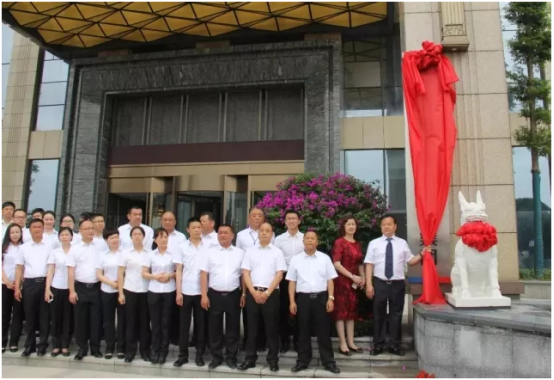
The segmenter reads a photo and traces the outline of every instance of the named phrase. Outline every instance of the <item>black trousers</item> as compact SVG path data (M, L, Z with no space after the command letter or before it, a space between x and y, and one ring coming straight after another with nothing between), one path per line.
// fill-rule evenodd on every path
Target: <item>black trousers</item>
M335 363L329 326L331 322L330 314L326 310L326 304L328 300L328 292L326 292L307 294L309 293L297 293L296 297L297 309L297 318L299 326L298 356L297 365L309 365L312 358L311 333L312 320L315 321L317 340L321 361L324 366Z
M36 279L24 279L22 294L23 296L23 305L26 319L25 330L27 335L25 343L25 348L32 348L36 346L35 329L35 325L38 321L39 327L39 342L38 346L39 350L48 348L49 324L49 304L44 300L45 288L45 278L38 278Z
M291 320L289 307L290 303L290 299L288 291L289 281L285 279L287 273L285 272L282 280L279 287L280 291L280 305L281 305L279 313L279 331L280 339L282 343L286 343L290 342L290 336L293 335L293 342L296 343L298 342L298 324L295 316ZM293 322L293 326L291 328L291 322Z
M188 345L189 343L189 334L192 316L194 319L194 326L193 331L196 338L196 357L202 357L206 349L208 341L208 337L207 333L208 329L208 325L206 322L208 313L201 306L201 295L196 295L192 296L183 294L183 306L181 306L179 311L180 325L179 354L179 358L188 359L189 355Z
M102 308L103 318L104 335L106 343L106 353L111 353L113 354L116 347L116 340L117 342L117 353L126 353L125 331L126 327L126 320L125 305L121 305L118 300L119 295L117 292L113 293L109 293L101 291L100 296ZM116 327L116 313L117 315L117 330Z
M167 356L169 349L170 338L169 337L169 326L171 321L173 306L175 302L176 295L175 291L167 293L157 293L149 291L147 294L147 300L150 314L152 333L152 352L155 354L159 354Z
M73 331L73 306L69 301L69 289L58 289L51 286L51 291L54 297L53 301L50 303L51 325L52 344L54 349L68 349Z
M214 361L223 361L223 356L222 351L225 342L226 349L226 359L236 361L237 354L240 336L240 300L241 294L238 288L231 292L227 293L218 292L210 288L208 292L208 296L210 301L209 316L209 332L210 349ZM225 314L225 337L223 337L223 317Z
M386 331L387 301L389 305L389 336L391 348L399 348L402 339L401 332L402 314L403 314L405 294L405 284L404 280L386 281L373 277L373 285L375 293L373 300L374 329L373 340L375 348L383 348L385 341Z
M204 323L203 321L204 329L204 340L206 343L206 348L209 343L209 314L203 308L204 314ZM196 340L197 333L197 329L198 328L194 327L192 332L192 336L190 340L190 341L196 345L197 339ZM196 317L194 317L193 323L194 323L196 327ZM201 297L200 295L200 299L201 301ZM198 330L201 331L202 329ZM182 296L185 297L185 295Z
M180 345L180 329L181 331L180 322L180 307L177 305L175 299L172 305L171 316L169 327L170 344L175 345Z
M257 346L261 348L265 348L267 344L267 340L264 323L266 323L262 320L260 320L258 325L257 338L256 342ZM244 347L246 347L248 336L250 330L249 325L248 313L242 308L242 314L244 330Z
M250 293L247 294L245 311L248 316L248 332L246 344L246 361L255 363L258 357L257 352L258 334L259 326L263 320L265 327L265 331L267 338L268 349L267 363L278 363L279 359L278 355L279 351L279 319L280 297L279 290L275 290L269 297L265 304L258 304Z
M9 347L17 347L19 339L21 335L23 322L23 303L14 299L14 290L8 289L6 285L2 284L2 346L3 348L7 347L8 339L8 334L10 323L11 322L10 342Z
M129 356L134 357L136 354L138 343L140 340L140 351L141 355L150 353L151 338L150 321L147 298L147 293L137 293L126 290L124 290L126 309L126 354Z
M75 281L75 291L78 297L78 300L74 307L75 325L75 336L77 345L80 351L84 353L88 351L90 341L90 348L93 353L100 350L101 330L100 288L100 282L89 284Z

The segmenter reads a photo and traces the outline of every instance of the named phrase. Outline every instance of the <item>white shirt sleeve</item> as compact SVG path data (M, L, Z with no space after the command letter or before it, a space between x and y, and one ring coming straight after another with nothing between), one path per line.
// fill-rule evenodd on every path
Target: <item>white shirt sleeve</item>
M128 258L127 252L122 252L119 261L118 266L121 267L126 267L127 265L127 256Z
M293 259L292 259L287 273L286 280L292 281L296 282L297 280L296 260L294 259L297 257L293 257Z
M183 255L184 247L181 245L185 244L184 242L173 250L175 251L172 255L174 265L175 264L183 264Z
M75 259L75 254L73 249L71 249L67 256L66 261L66 266L69 267L74 267L76 266Z
M374 252L374 245L373 241L371 241L368 246L364 263L374 264L375 263Z
M142 262L142 266L149 268L151 267L151 265L153 257L153 253L148 253L147 255L143 255Z
M51 251L48 257L47 264L56 264L56 260L55 253L54 251Z
M276 267L277 271L287 271L287 267L283 252L280 249L279 252L277 256Z
M241 265L241 269L250 270L251 270L250 258L250 254L249 253L245 253L243 257L242 263Z
M205 254L200 256L199 258L198 265L198 269L205 272L209 272L209 258L210 252L209 250L205 252Z
M404 243L404 247L403 251L405 258L405 262L408 263L414 256L411 251L409 247L409 246L405 240Z
M333 265L329 256L325 255L326 267L326 272L327 280L331 280L338 277L338 275L334 266Z
M16 255L15 262L16 265L25 265L24 252L23 254L24 250L23 247L20 246Z

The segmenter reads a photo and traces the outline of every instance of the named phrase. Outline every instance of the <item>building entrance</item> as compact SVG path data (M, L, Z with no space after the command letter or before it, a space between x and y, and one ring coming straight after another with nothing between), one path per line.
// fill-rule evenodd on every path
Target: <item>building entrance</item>
M189 218L194 217L199 218L203 212L211 212L214 216L216 227L222 223L223 211L222 205L224 193L223 192L213 191L192 191L190 192L177 193L177 205L176 209L177 215L177 227L179 231L185 232Z

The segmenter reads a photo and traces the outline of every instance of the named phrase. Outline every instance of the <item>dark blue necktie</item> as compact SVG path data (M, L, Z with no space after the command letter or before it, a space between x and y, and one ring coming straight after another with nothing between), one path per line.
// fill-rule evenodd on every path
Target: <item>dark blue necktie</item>
M390 279L393 275L393 249L392 244L391 242L392 238L387 238L388 243L386 247L386 251L385 270L385 275L387 279Z

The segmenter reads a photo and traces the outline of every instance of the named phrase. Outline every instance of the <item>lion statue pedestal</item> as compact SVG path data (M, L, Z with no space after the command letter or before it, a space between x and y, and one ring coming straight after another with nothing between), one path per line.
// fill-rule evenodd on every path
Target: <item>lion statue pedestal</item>
M479 190L476 196L476 202L467 202L461 191L459 197L461 209L461 227L456 234L461 237L455 248L455 259L454 266L451 272L452 292L445 295L448 303L457 308L504 307L511 307L511 302L510 298L503 296L500 292L498 281L498 261L496 228L486 222L488 217L485 211L486 207L482 200Z

